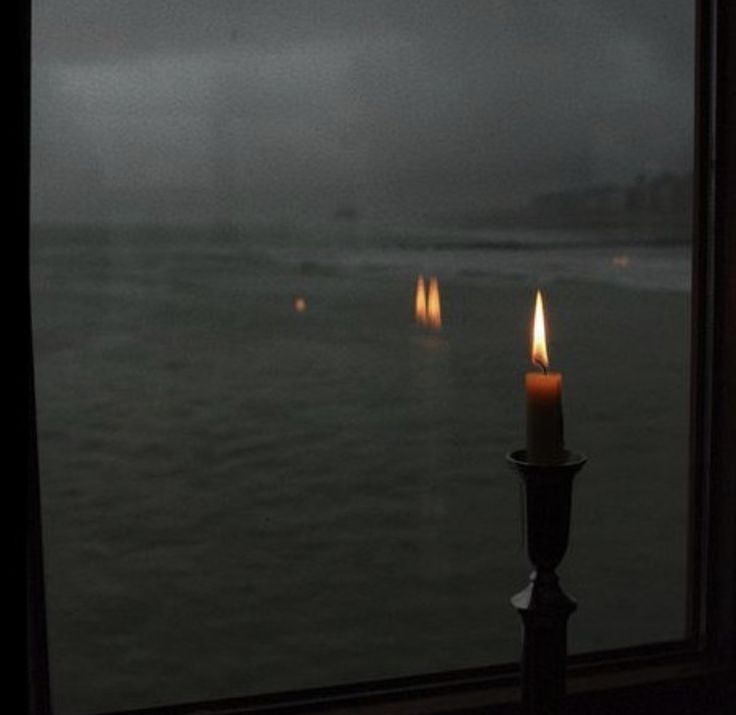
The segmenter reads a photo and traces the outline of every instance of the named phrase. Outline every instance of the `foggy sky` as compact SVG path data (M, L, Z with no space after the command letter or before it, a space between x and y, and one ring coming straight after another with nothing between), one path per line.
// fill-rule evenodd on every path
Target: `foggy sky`
M33 22L32 210L36 220L200 220L329 216L338 205L352 203L372 217L415 218L438 213L472 212L522 203L535 193L608 181L631 182L638 173L689 169L692 143L693 0L264 0L260 1L188 0L35 0Z

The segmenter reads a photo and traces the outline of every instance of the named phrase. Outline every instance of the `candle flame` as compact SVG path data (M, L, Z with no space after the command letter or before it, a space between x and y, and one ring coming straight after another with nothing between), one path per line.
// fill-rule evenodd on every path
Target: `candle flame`
M301 296L296 296L293 301L293 306L295 311L301 313L306 311L307 307L307 303L305 298Z
M532 359L533 363L539 366L546 372L549 366L549 361L547 352L545 322L544 311L541 291L537 290L533 326Z
M440 299L438 280L436 277L431 277L429 284L429 291L427 301L427 325L435 330L439 330L442 325Z
M424 278L420 275L417 280L415 296L415 320L421 325L427 325L427 301Z

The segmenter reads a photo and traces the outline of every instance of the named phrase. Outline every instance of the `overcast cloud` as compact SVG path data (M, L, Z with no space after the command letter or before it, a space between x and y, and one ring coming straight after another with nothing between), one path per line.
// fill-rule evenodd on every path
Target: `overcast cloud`
M629 182L641 171L688 170L691 155L693 19L692 0L391 0L264 0L260 1L188 0L38 0L34 1L33 210L38 220L210 220L227 218L329 216L338 204L354 203L368 215L410 218L515 205L540 192L607 181Z

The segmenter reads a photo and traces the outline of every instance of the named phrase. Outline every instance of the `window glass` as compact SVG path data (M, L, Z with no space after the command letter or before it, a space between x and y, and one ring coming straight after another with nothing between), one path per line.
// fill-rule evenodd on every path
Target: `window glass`
M545 291L551 366L562 373L567 445L590 456L576 483L571 544L560 577L580 608L570 621L571 650L579 652L681 638L685 629L693 7L689 0L422 1L332 0L243 2L38 0L33 3L32 290L52 686L58 715L69 715L370 680L515 661L519 654L519 621L507 599L526 584L529 569L520 536L518 481L505 465L505 452L524 446L524 373L531 370L529 334L535 289Z

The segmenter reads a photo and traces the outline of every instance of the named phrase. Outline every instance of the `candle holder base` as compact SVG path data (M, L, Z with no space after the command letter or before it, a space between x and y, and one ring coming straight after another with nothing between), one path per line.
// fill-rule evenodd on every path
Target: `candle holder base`
M529 585L510 600L523 622L523 648L521 669L522 687L522 699L527 715L557 715L560 711L565 691L565 668L567 645L567 620L577 607L575 601L561 589L555 570L564 556L568 545L573 478L588 459L582 454L567 452L565 461L553 464L535 464L528 461L526 450L518 450L507 455L507 461L521 478L524 487L525 531L528 556L535 569L531 575Z
M577 602L563 591L559 584L559 580L555 572L548 571L538 572L534 571L530 576L530 582L525 588L510 599L511 603L518 612L539 612L569 615L577 609Z

